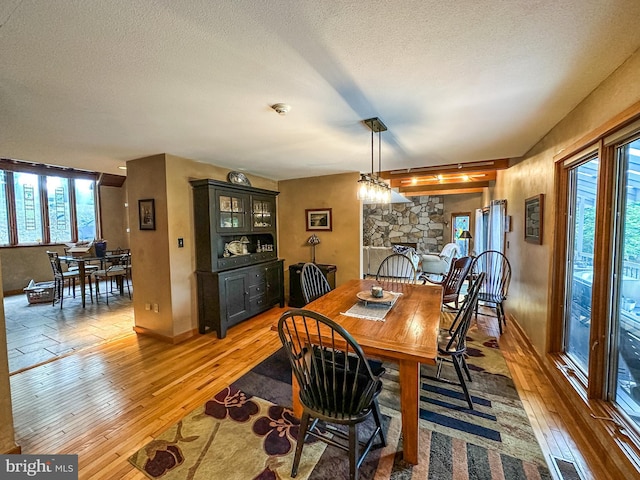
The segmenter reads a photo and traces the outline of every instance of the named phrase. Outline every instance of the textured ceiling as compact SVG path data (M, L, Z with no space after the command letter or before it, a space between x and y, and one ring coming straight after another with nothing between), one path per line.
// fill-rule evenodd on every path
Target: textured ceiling
M382 168L386 170L521 156L640 46L640 0L489 0L323 1L101 0L66 1L4 0L0 4L0 157L119 173L118 166L133 158L164 152L277 179L293 178L370 169L370 133L360 120L378 115L390 129L383 134ZM292 111L281 117L269 107L277 102L289 103Z

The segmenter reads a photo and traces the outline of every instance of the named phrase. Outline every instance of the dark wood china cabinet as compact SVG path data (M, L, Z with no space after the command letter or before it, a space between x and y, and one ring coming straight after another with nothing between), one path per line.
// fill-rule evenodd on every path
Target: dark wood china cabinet
M219 338L224 338L228 328L277 304L284 306L283 260L277 259L276 200L278 192L208 179L192 180L195 227L196 271L198 294L198 322L200 334L215 330Z

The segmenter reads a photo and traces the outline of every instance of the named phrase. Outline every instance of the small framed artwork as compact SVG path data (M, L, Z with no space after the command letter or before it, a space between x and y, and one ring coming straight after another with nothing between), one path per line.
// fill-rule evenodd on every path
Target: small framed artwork
M542 194L527 198L525 201L525 241L532 243L542 245L543 223L543 206L544 195Z
M326 208L324 209L305 209L306 223L306 231L332 231L332 208Z
M139 201L139 230L156 230L155 221L155 210L154 199L143 199Z

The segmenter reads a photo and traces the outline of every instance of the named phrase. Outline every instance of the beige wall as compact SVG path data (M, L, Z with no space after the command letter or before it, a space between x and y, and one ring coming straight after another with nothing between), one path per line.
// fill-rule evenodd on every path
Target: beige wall
M551 261L555 211L553 202L554 194L554 156L573 144L585 135L606 123L616 115L640 100L640 51L621 66L542 139L519 163L505 171L499 172L495 188L490 191L492 199L503 198L508 199L508 211L512 216L512 231L506 235L509 246L506 252L514 271L506 306L508 314L513 314L541 355L546 351L546 343L550 281L553 268ZM543 244L537 245L524 242L523 223L524 199L540 193L545 194Z
M122 187L112 187L100 186L100 207L102 236L107 242L107 249L125 248L129 248L129 234L127 230L129 226L129 221L127 207L126 180Z
M12 411L12 401L10 388L6 332L4 307L0 308L0 453L4 454L11 452L16 446L15 444ZM0 305L3 305L4 296L0 291ZM0 267L0 280L2 275Z
M160 154L127 162L127 193L129 202L130 242L132 257L133 283L135 287L134 304L135 325L162 336L172 338L188 333L197 328L197 294L195 276L195 248L194 243L192 195L190 180L204 178L225 180L229 169L201 163L171 155ZM138 227L138 200L152 197L155 201L156 231L140 231ZM269 190L276 190L277 182L263 178L247 175L253 186ZM144 309L146 303L159 305L159 312ZM178 238L183 238L184 248L178 248Z
M288 266L295 263L312 261L310 247L306 242L311 233L316 233L321 242L316 248L316 263L337 265L336 282L339 285L350 279L359 278L361 274L362 206L356 197L359 173L343 174L281 181L278 186L281 193L278 198L278 255L285 260L285 285L288 293ZM329 232L325 231L310 232L306 231L305 210L312 208L332 208L333 230Z

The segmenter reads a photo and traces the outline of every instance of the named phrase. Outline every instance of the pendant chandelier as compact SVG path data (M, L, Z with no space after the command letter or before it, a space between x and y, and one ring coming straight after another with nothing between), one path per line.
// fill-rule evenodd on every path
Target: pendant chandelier
M384 124L378 117L363 120L363 123L369 127L371 131L371 174L361 174L358 183L358 199L370 203L389 203L391 199L391 188L385 181L380 178L381 166L381 132L386 131L387 127ZM378 133L378 175L374 175L374 133Z

